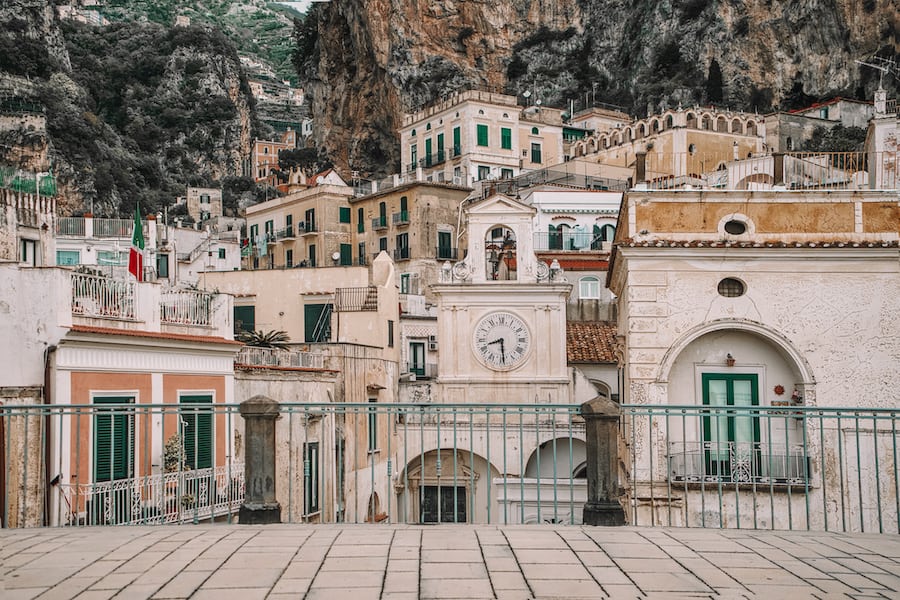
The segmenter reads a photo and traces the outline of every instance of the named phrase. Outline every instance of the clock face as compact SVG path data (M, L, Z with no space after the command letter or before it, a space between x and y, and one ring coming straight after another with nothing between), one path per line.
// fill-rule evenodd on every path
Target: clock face
M492 369L501 370L513 369L522 363L530 348L530 333L524 322L514 314L506 312L495 312L487 315L480 320L475 328L473 341L475 353L484 364Z

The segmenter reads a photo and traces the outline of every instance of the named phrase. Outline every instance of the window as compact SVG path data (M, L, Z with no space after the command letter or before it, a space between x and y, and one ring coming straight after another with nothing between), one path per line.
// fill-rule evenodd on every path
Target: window
M438 259L449 259L456 258L453 256L452 239L452 233L449 231L438 231Z
M719 283L717 288L720 295L724 297L740 297L745 293L746 289L745 284L737 278L724 278Z
M388 247L388 241L386 237L383 237L379 238L379 252L383 251L387 251Z
M444 134L440 132L437 136L437 147L438 161L444 161L444 152L445 148L444 141Z
M410 147L410 168L413 169L417 166L418 157L417 156L417 144L411 144Z
M744 222L737 220L731 220L725 223L724 228L725 232L734 235L740 235L745 233L747 229L746 225Z
M358 242L358 264L362 265L366 265L366 242Z
M285 255L285 265L288 269L289 268L293 267L293 250L288 249L290 250L286 250Z
M305 225L306 231L316 231L316 222L315 209L309 209L305 211Z
M251 332L255 330L255 306L233 306L233 325L235 335L245 331L247 332Z
M303 456L304 463L303 467L304 479L304 510L305 514L311 514L319 511L319 491L320 487L319 476L319 442L308 442L303 444Z
M367 420L368 446L368 452L374 452L378 450L377 429L377 408L373 406L368 409ZM376 404L378 398L370 397L368 401L371 404Z
M453 136L453 157L461 155L461 132L460 127L454 127L452 132Z
M424 158L426 167L430 167L432 164L432 140L433 139L429 138L425 140L425 156Z
M315 267L317 263L317 249L315 244L311 244L308 248L308 258L309 266Z
M351 223L351 211L349 207L339 207L339 223Z
M104 251L97 251L97 264L100 266L124 266L128 264L128 252Z
M507 168L502 168L501 171L501 179L508 180L508 179L512 179L514 176L513 169Z
M169 278L169 254L165 253L158 253L156 259L156 266L157 276L160 278Z
M271 239L271 237L274 233L274 220L269 220L265 222L265 232L267 236L268 239Z
M531 130L531 134L534 135L539 135L539 130L537 127L533 127Z
M579 298L584 299L598 299L600 296L600 287L599 278L592 276L587 276L579 279Z
M542 163L542 151L540 143L531 143L531 163Z
M400 294L409 294L410 278L410 273L403 273L400 277Z
M357 214L358 220L358 225L357 229L358 233L364 233L365 231L364 223L365 223L364 216L365 218L365 213L364 208L358 208Z
M477 146L489 146L488 131L488 125L478 124L477 127Z
M318 303L304 305L304 342L327 342L331 340L331 316L333 308L331 304Z
M207 469L213 467L213 426L212 395L187 395L180 398L181 407L179 417L182 428L182 443L184 450L184 470L201 469Z
M387 322L388 328L387 326L388 334L388 341L387 343L388 347L394 347L394 320L388 320Z
M218 258L223 260L226 259L226 249L224 248L219 248L218 251Z
M80 264L80 251L68 251L58 250L56 254L56 265L76 265Z
M512 132L510 128L501 127L501 149L512 149Z
M819 118L824 119L828 119L829 117L829 109L828 107L824 107L819 109Z
M408 200L407 196L402 196L400 199L400 211L405 214L408 210Z
M258 243L257 239L258 235L258 224L254 224L250 226L250 234L249 236L252 244L256 244Z
M341 243L340 246L340 266L348 266L352 265L352 245Z
M490 176L490 167L488 166L478 165L478 180L484 180Z
M467 523L466 512L466 503L467 491L465 486L448 486L426 485L422 487L421 505L421 519L423 523Z

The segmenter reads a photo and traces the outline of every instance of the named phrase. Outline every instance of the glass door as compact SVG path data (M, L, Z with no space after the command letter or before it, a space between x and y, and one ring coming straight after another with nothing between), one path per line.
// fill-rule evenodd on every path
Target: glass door
M754 460L759 441L759 421L748 408L758 405L758 376L754 374L728 374L704 373L702 377L703 401L705 406L725 409L710 412L703 417L703 445L706 476L728 481L749 482L754 474L758 472Z

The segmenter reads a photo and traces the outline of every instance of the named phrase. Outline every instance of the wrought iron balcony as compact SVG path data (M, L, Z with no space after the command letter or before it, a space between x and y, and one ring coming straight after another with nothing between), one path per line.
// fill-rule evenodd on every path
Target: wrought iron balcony
M410 221L409 218L409 212L404 210L393 214L392 217L392 222L395 226L404 225L408 225Z
M402 260L408 260L410 257L410 248L408 247L395 248L393 252L393 257L395 261Z
M372 229L377 231L387 229L388 225L386 216L381 216L372 219Z
M442 260L458 260L458 248L452 247L442 246L438 246L435 250L435 255L437 259Z

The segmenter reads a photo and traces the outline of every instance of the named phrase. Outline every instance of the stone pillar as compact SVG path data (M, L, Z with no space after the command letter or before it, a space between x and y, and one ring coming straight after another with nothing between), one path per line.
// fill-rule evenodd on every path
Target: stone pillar
M245 422L245 499L239 510L239 524L265 524L281 522L281 508L276 499L275 472L275 420L279 414L279 404L272 399L259 395L240 403L240 413Z
M625 525L625 512L619 501L618 466L619 466L618 445L619 408L617 404L610 400L598 397L581 405L581 415L585 418L586 440L586 463L588 490L588 499L583 508L583 523L587 525L616 526Z

